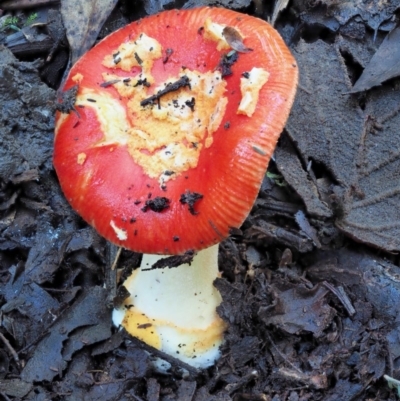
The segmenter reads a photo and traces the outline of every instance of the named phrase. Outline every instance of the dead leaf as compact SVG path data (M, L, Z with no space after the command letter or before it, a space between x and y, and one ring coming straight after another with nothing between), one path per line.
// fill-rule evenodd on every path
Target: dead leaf
M36 71L36 65L32 63L24 63L25 70L16 68L17 60L7 48L0 46L0 102L1 106L0 121L1 132L0 139L0 180L7 182L12 178L26 170L23 163L27 164L28 169L36 169L52 157L54 122L50 117L52 113L49 105L55 100L55 92L41 82ZM41 121L33 119L32 115L43 115ZM26 146L27 142L29 136L29 146Z
M21 374L21 378L27 382L47 380L51 381L55 376L60 375L67 366L67 362L71 359L73 353L87 345L109 338L111 331L111 317L107 309L104 305L107 295L107 291L99 287L92 287L85 292L59 319L52 327L49 331L49 335L40 341Z
M304 201L309 215L321 218L332 217L332 212L328 206L323 200L323 190L315 180L309 179L309 174L306 170L302 168L302 164L297 155L297 151L287 136L283 134L280 140L279 145L275 150L275 157L279 170L283 175L286 182L291 185Z
M35 338L31 338L40 335L43 328L43 323L51 321L53 318L52 314L59 309L59 302L55 299L47 292L35 283L31 282L29 285L25 272L20 273L14 266L10 271L13 276L4 289L3 296L7 302L3 304L2 309L4 314L10 313L14 310L18 310L23 315L29 317L29 327L24 327L27 332L24 339L26 343L32 342Z
M65 0L61 2L61 12L65 29L66 29L68 41L70 45L71 53L71 63L74 64L80 56L92 47L104 23L114 8L118 0L90 0L86 1L72 0Z
M243 39L240 34L235 28L228 26L226 26L223 30L222 34L229 45L232 49L238 52L245 53L252 51L253 50L249 48L244 45L243 40Z
M394 88L381 87L368 94L365 112L365 132L358 145L357 163L356 168L357 178L343 196L344 214L337 222L338 227L352 237L365 243L373 245L386 250L400 250L400 186L398 178L400 174L400 152L397 139L400 120L399 109L400 101L399 82Z
M400 41L400 25L388 34L377 51L364 70L362 74L353 87L351 91L353 93L364 91L376 86L389 79L400 75L400 49L399 45Z
M283 11L287 6L289 2L289 0L277 0L275 4L273 12L270 23L274 26L277 18L281 11Z
M377 258L376 255L351 251L344 249L336 251L324 252L319 252L315 254L314 262L307 268L307 276L314 281L329 281L337 285L344 285L352 290L350 292L350 297L357 299L365 300L371 304L375 310L373 314L379 313L380 318L385 320L385 324L390 328L389 324L398 331L399 327L397 323L400 317L400 314L398 306L400 301L400 291L399 268L385 260ZM359 313L359 308L356 307L356 312Z
M372 58L377 51L383 40L374 39L373 35L368 33L363 35L357 36L356 32L354 35L356 37L348 36L349 32L345 33L338 36L336 43L338 44L342 54L349 55L356 65L358 64L364 70L370 62ZM341 28L341 33L343 30Z
M305 331L312 332L316 338L322 335L323 331L331 322L335 314L335 310L330 307L326 301L325 296L329 291L321 287L317 286L310 290L297 286L290 289L283 291L275 289L277 295L276 304L272 306L265 307L261 307L259 311L260 318L268 325L273 325L288 333L293 334Z
M368 25L375 31L379 28L382 23L393 17L395 12L399 8L399 3L396 1L391 2L379 0L350 0L346 1L340 0L321 0L320 3L325 4L328 8L327 13L337 19L343 25L356 16L360 16L364 22Z
M193 398L197 385L198 384L194 381L188 381L182 380L179 384L179 386L177 392L177 397L178 401L191 401Z
M295 220L301 230L306 236L312 240L317 248L321 248L321 244L318 238L317 232L314 227L312 227L303 211L299 210L295 215Z
M1 8L4 10L16 10L27 9L44 6L48 6L54 3L58 3L60 1L58 0L11 0L3 2L2 1Z
M234 361L235 365L240 368L246 365L254 356L258 351L260 344L260 342L258 338L254 336L246 336L237 343L232 345L231 352L231 357Z
M224 7L232 9L242 9L250 6L251 2L251 0L188 0L182 8L186 9L203 6L213 6Z
M342 399L342 400L347 399L347 400L356 399L356 396L359 395L362 390L362 386L357 383L353 383L347 380L343 380L339 379L336 384L334 388L329 392L326 401L336 401Z
M400 177L400 152L396 138L400 121L399 113L400 95L399 90L378 89L368 94L364 113L360 108L357 97L350 94L350 83L345 64L338 48L320 41L310 44L301 41L294 50L300 69L300 87L287 126L287 130L303 160L311 161L310 173L315 174L313 165L318 166L318 174L328 177L331 182L331 198L334 212L337 216L336 225L349 236L359 241L387 250L400 250L400 186L396 177ZM286 180L287 172L277 164ZM308 208L310 199L304 198ZM318 193L321 200L324 194Z
M346 187L355 181L356 173L356 158L359 144L362 137L364 119L356 98L348 94L351 86L347 73L344 61L338 49L319 40L319 41L309 44L301 40L294 50L294 54L299 65L300 73L300 80L298 92L286 127L290 137L297 148L306 164L311 161L310 169L312 172L316 165L327 168L336 182ZM285 170L281 173L286 177Z
M65 249L70 239L70 233L65 230L54 230L42 215L39 221L41 226L38 230L34 244L29 252L25 268L26 274L29 279L39 284L50 281L56 270L57 270L64 255Z
M0 392L9 396L14 397L21 399L27 395L31 390L33 386L32 383L27 383L19 379L2 379L0 382Z
M173 2L173 0L144 0L143 3L146 13L150 15L163 11L167 8L164 7Z
M313 241L292 229L285 229L278 226L261 220L259 220L257 224L250 227L245 231L245 238L254 240L255 239L265 241L265 243L269 243L274 242L297 250L302 253L311 251L313 247Z

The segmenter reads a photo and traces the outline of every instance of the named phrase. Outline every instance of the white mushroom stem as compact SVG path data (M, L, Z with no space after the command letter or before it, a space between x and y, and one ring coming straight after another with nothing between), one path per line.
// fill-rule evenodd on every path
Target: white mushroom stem
M190 264L183 264L178 267L148 270L158 260L167 257L163 255L143 255L141 267L135 270L131 276L125 281L124 285L131 295L124 301L124 305L119 309L114 310L113 321L116 326L122 325L132 335L139 338L148 344L197 368L205 368L212 365L220 356L219 348L223 340L224 323L216 312L216 307L221 303L221 295L213 285L214 280L219 276L218 265L218 244L197 253Z

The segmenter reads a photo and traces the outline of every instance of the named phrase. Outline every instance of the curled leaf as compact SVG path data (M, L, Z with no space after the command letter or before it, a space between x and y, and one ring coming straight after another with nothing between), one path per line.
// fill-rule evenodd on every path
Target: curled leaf
M231 48L238 52L247 53L253 50L253 49L246 47L243 43L243 39L240 34L235 28L228 26L227 26L223 29L222 33L225 39Z

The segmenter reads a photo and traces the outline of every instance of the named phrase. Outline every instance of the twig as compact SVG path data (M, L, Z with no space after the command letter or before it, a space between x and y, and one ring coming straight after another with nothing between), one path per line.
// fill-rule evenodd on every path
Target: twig
M394 368L392 352L391 353L389 341L386 338L385 344L387 352L387 356L389 371L389 376L393 377L394 373Z
M0 332L0 338L8 349L9 349L10 352L18 366L20 366L20 361L17 353L11 345L5 336Z
M275 344L272 339L267 332L266 335L271 344L281 357L284 361L288 363L292 368L298 372L298 373L303 374L303 373L300 369L287 359L287 358L279 349Z
M187 87L186 86L190 88L190 81L188 77L184 75L178 80L172 83L167 84L167 86L163 89L159 91L155 94L141 101L140 104L143 108L144 107L148 105L152 105L157 101L163 96L171 92L176 91L183 87Z
M323 285L331 291L339 300L343 305L347 311L349 315L349 316L353 316L356 312L350 300L342 287L335 288L334 286L329 283L325 281L324 280Z
M30 0L11 0L5 2L1 4L1 8L4 10L13 10L24 9L43 6L45 5L49 6L53 4L59 3L59 0L38 0L34 1Z
M245 385L258 377L258 371L256 370L252 370L251 372L247 374L243 377L237 382L232 384L228 384L225 388L229 395L231 395Z
M0 395L4 398L5 401L12 401L4 392L0 391Z
M115 256L114 261L111 267L111 270L114 270L116 268L122 249L122 247L119 247L117 251Z

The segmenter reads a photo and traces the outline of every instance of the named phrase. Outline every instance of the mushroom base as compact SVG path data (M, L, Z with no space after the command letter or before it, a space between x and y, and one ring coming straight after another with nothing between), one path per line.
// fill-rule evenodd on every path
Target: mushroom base
M113 321L116 326L122 325L132 335L140 339L149 345L181 360L197 368L205 368L212 365L220 356L219 348L223 340L223 333L226 326L216 312L216 308L221 302L221 296L213 284L214 280L219 276L218 265L218 244L197 253L190 264L184 264L174 268L147 270L158 260L167 257L163 255L143 255L141 267L133 272L131 276L125 281L124 285L131 295L124 302L121 308L113 311Z

